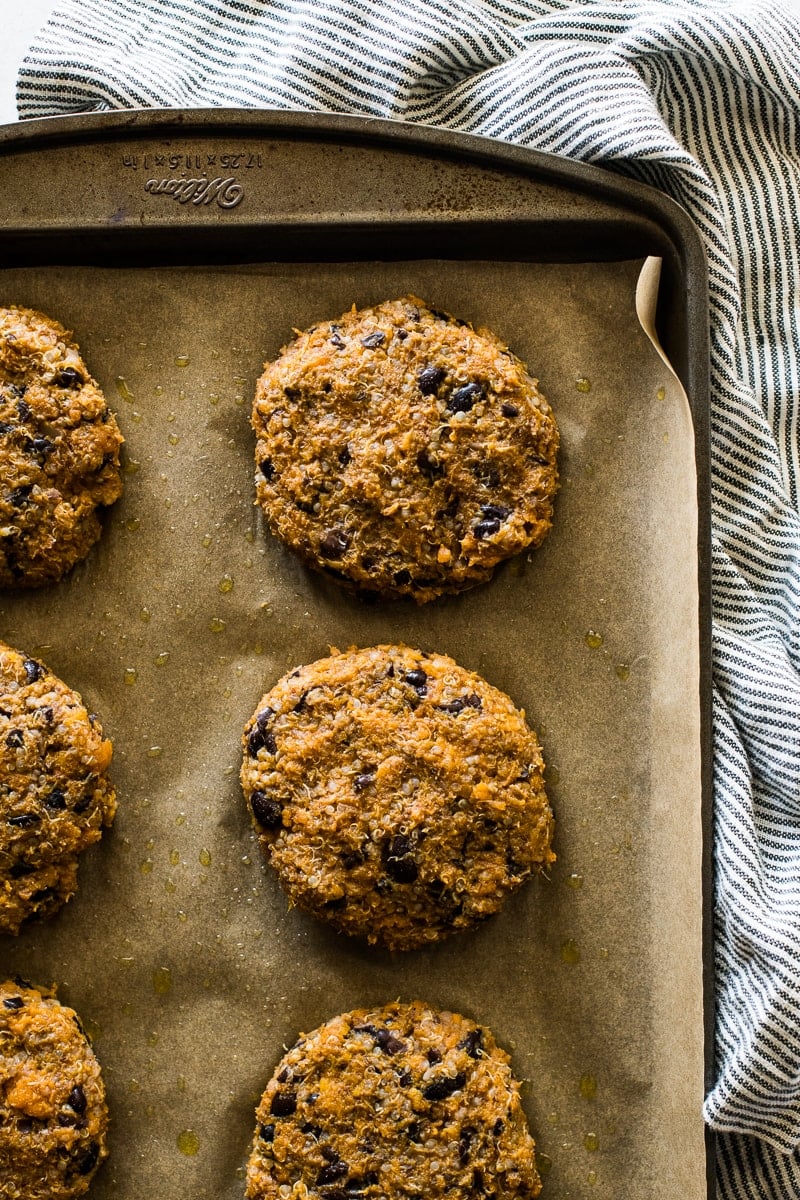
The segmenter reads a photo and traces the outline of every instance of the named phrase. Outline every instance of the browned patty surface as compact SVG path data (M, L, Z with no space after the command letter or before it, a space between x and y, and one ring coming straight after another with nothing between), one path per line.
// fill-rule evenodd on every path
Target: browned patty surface
M558 432L550 407L524 366L490 330L479 329L432 309L413 295L321 322L298 336L264 372L258 383L252 417L256 438L256 490L271 530L310 565L362 590L383 597L412 597L421 603L487 581L498 562L541 543L550 528L557 477Z
M113 749L95 716L89 714L79 695L35 660L0 642L0 932L17 933L24 919L50 916L76 891L79 853L101 837L102 828L111 824L116 808L115 793L107 775Z
M0 983L0 1194L4 1200L71 1200L86 1193L99 1163L106 1157L106 1132L108 1116L100 1068L74 1010L60 1004L53 994L16 979Z
M396 644L337 653L289 673L264 695L244 732L241 782L263 848L292 903L324 919L341 932L367 937L392 949L407 949L433 942L496 913L510 893L552 861L553 816L544 789L542 753L537 738L509 697L448 657Z
M123 438L99 388L90 375L69 332L57 322L34 310L0 306L0 588L35 587L55 582L87 554L102 532L98 511L117 499L122 489L118 457Z

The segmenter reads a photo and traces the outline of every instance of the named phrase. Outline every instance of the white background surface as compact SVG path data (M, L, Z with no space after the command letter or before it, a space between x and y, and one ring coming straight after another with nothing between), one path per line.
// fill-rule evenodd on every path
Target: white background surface
M45 23L50 14L57 6L56 0L22 0L21 4L14 0L0 0L0 83L0 124L17 121L15 93L18 67L38 29ZM787 8L800 12L800 0L782 0Z

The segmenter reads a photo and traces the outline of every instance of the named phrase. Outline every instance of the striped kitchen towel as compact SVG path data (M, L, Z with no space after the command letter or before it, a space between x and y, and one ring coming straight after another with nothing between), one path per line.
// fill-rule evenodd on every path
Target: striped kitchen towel
M22 65L17 86L21 117L114 108L164 106L252 106L370 114L470 131L599 164L659 187L689 210L706 244L710 277L713 573L717 1047L718 1079L705 1104L706 1119L718 1132L719 1194L773 1200L800 1197L800 638L800 440L800 310L798 303L800 196L800 14L773 0L237 0L60 0Z

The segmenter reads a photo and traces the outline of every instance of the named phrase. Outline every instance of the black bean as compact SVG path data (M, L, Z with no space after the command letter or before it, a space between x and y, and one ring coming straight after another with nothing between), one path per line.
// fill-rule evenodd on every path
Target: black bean
M38 681L44 673L44 669L41 664L32 659L26 659L22 662L28 684Z
M338 333L333 333L329 340L332 345L337 349L341 349L345 348L346 343L345 342Z
M401 328L396 332L396 336L398 340L402 341L406 340L409 335L407 330Z
M417 376L417 382L420 392L424 395L428 395L435 394L441 383L444 381L446 373L442 367L433 365L429 365L422 369Z
M381 346L385 340L385 334L381 331L376 331L361 337L361 344L366 348L372 349Z
M85 381L79 372L74 367L64 367L54 378L54 382L59 386L69 388L78 388L82 387Z
M49 439L42 437L38 437L31 440L30 445L31 450L38 455L44 456L51 452L54 448L54 444Z
M9 503L16 508L23 508L29 501L32 490L32 485L25 485L11 491L7 498Z
M481 506L481 513L485 518L504 520L510 515L513 510L509 506L496 504L486 504Z
M83 1087L79 1084L73 1087L66 1102L76 1113L82 1114L86 1111L87 1105L87 1099Z
M454 390L448 398L446 405L447 410L451 412L470 412L477 400L484 398L484 389L482 385L474 382L470 382L463 386Z
M279 1117L284 1117L292 1115L296 1112L297 1106L297 1095L295 1089L283 1089L275 1093L272 1098L270 1108L270 1114Z
M501 406L501 412L503 416L510 418L516 418L519 414L519 408L515 405L505 401Z
M440 1051L435 1048L430 1048L426 1053L426 1058L430 1065L436 1065L441 1062L443 1057Z
M0 422L0 436L2 436L13 431L15 428L15 426L9 423L5 422Z
M478 1059L481 1055L483 1048L483 1031L479 1027L468 1032L462 1040L458 1043L458 1047L465 1049L468 1056L474 1059Z
M250 756L255 758L262 748L267 750L270 755L276 753L277 747L274 735L270 730L256 726L249 734L247 741L248 752Z
M72 806L72 811L79 815L87 811L92 801L92 791L88 791Z
M412 883L418 878L418 867L412 853L412 844L410 839L404 835L395 835L383 850L383 859L386 872L397 883Z
M316 1180L316 1186L322 1186L333 1183L347 1175L349 1171L347 1163L341 1160L329 1163L319 1171Z
M479 463L471 466L471 470L476 479L481 482L488 488L492 490L496 490L500 484L501 477L499 469L491 464L483 463Z
M408 683L417 693L420 697L424 697L427 693L427 673L421 668L417 668L403 673L403 678L404 682Z
M40 823L40 818L37 814L29 813L23 813L17 815L11 816L7 818L7 824L13 827L22 829L31 827Z
M482 700L477 694L472 693L466 697L466 703L470 706L478 710L482 709Z
M417 467L422 474L431 481L441 477L444 473L444 468L433 454L427 449L421 449L416 456L416 463Z
M420 1139L421 1131L421 1121L413 1121L406 1127L405 1132L411 1142L418 1143Z
M18 729L13 729L7 734L6 741L6 745L10 748L21 748L24 744L24 736L22 731Z
M310 515L314 513L317 500L316 496L311 499L295 499L294 502L296 508L300 511L308 515Z
M267 1143L271 1143L274 1139L275 1127L275 1123L270 1123L266 1124L260 1124L259 1129L259 1135L260 1139Z
M364 790L376 779L376 768L367 768L355 778L353 786L356 792L360 792Z
M354 1177L347 1182L345 1189L345 1193L347 1197L356 1197L363 1194L368 1188L377 1184L379 1180L379 1176L377 1172L370 1172L360 1177Z
M15 1011L21 1009L24 1004L22 997L18 996L12 996L4 998L3 1003L5 1008L11 1011Z
M413 1081L413 1077L410 1071L404 1069L398 1076L398 1085L404 1088L410 1086Z
M24 878L32 874L36 871L36 867L23 861L18 861L13 863L9 869L9 874L11 878L17 879Z
M464 1087L466 1082L466 1077L464 1073L460 1072L453 1076L444 1076L430 1083L422 1091L423 1098L430 1101L444 1100Z
M286 1066L278 1073L277 1078L278 1082L283 1083L291 1081L293 1077L293 1073L290 1067Z
M319 551L323 558L336 560L342 558L350 545L350 536L343 528L336 528L325 531L319 544Z
M406 1048L405 1043L400 1039L389 1029L382 1029L378 1031L375 1040L380 1049L387 1055L392 1056L398 1053Z
M340 855L343 866L348 870L353 869L364 861L363 855L358 851L345 851Z
M478 1168L473 1169L472 1187L473 1191L480 1193L484 1193L484 1177L482 1171Z
M438 510L435 515L438 521L446 518L452 520L456 517L460 502L460 498L458 494L451 496L446 506ZM421 585L423 580L418 581Z
M266 457L259 463L259 468L262 475L267 482L270 482L275 478L276 470L271 458Z
M280 828L282 821L282 805L279 800L267 795L263 790L254 790L250 798L251 809L256 820L263 828L271 830Z
M469 1157L472 1143L476 1132L475 1127L465 1125L460 1134L458 1146L459 1160L462 1165L466 1164Z
M467 705L466 699L456 698L448 703L435 706L438 711L442 711L453 715L457 715L462 712Z
M481 540L494 535L500 531L501 521L497 518L484 519L476 523L473 527L473 532L476 538Z
M338 453L338 460L341 466L346 467L351 461L351 453L348 447L346 446Z
M54 788L43 800L44 805L52 811L63 811L66 807L66 797L64 792L60 789Z
M328 1163L340 1161L340 1154L331 1146L321 1146L321 1155Z
M98 1161L100 1151L100 1147L98 1143L92 1143L88 1149L80 1151L75 1159L75 1164L80 1175L84 1176L90 1174L95 1167Z
M25 421L29 420L32 416L32 411L27 402L23 399L19 399L17 405L17 410L20 420Z

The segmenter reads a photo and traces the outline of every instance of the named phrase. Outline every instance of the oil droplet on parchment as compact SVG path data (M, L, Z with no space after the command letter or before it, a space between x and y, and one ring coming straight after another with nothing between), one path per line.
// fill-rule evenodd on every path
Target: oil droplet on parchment
M170 969L166 967L159 967L153 973L152 977L154 992L158 995L166 995L171 991L172 983L172 977Z
M568 939L561 945L561 958L565 963L574 964L580 961L580 948L577 942L573 939Z
M128 386L126 379L122 376L118 376L115 381L117 390L121 398L128 403L132 403L134 400L134 396Z
M179 1151L184 1155L188 1157L194 1156L198 1153L200 1145L199 1139L196 1133L192 1130L183 1130L178 1136L176 1141Z

